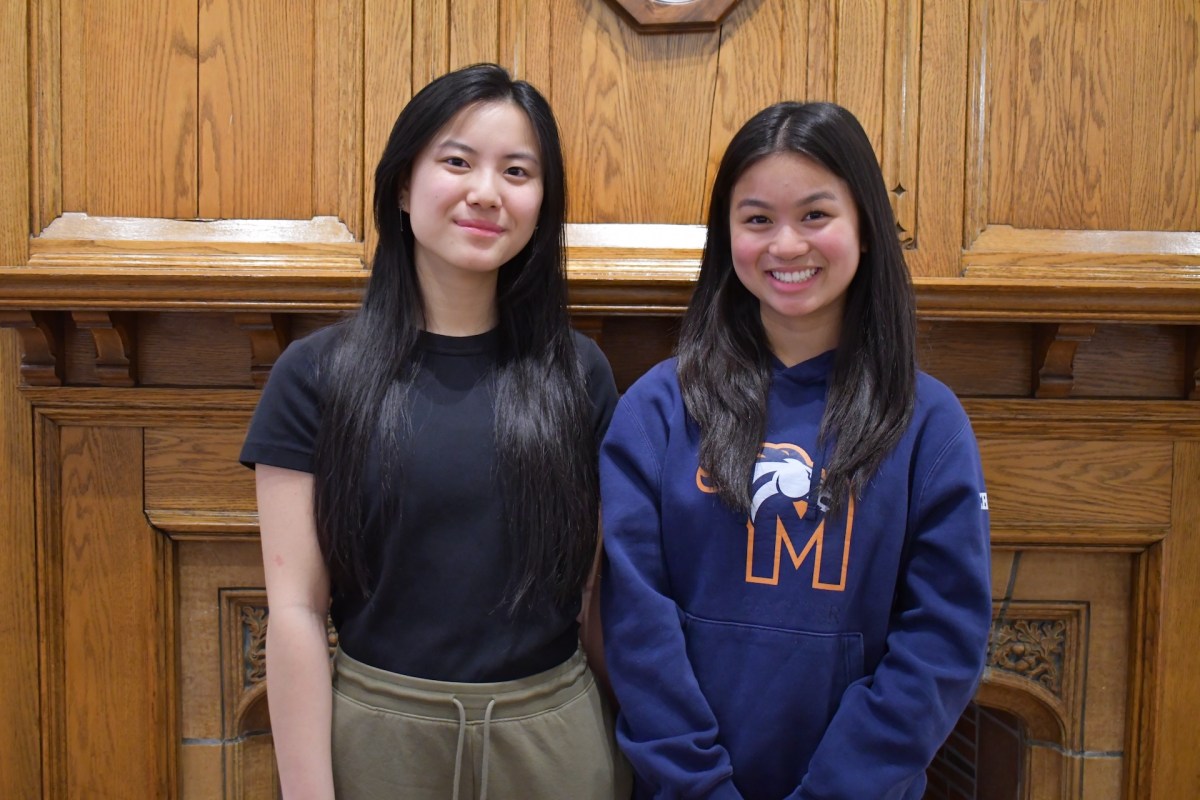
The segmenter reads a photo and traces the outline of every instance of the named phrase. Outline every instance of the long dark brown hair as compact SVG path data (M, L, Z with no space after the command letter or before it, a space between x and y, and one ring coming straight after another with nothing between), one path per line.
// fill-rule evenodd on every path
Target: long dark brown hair
M786 103L770 106L752 117L733 137L721 161L712 191L706 244L696 289L684 318L679 342L677 372L687 410L701 430L700 465L707 471L721 498L733 508L750 510L750 477L765 436L767 397L771 380L771 356L756 299L736 277L731 255L730 200L735 183L749 167L773 153L798 153L815 160L848 184L857 207L863 253L855 276L849 286L818 444L831 446L821 490L835 508L858 494L909 425L915 401L915 300L881 172L866 133L851 112L831 103Z
M398 116L375 173L374 212L379 239L361 309L342 325L337 344L321 366L325 395L315 455L315 507L319 541L333 580L341 587L369 594L372 577L365 555L362 525L365 464L374 441L382 460L383 489L392 527L404 535L398 499L399 469L395 456L406 426L406 399L415 370L414 351L424 320L422 293L415 267L413 233L397 200L419 153L460 110L481 104L512 103L526 114L537 137L544 193L534 233L527 245L499 270L497 292L500 350L495 370L497 471L516 564L508 595L509 607L550 600L566 604L577 598L593 557L598 523L596 457L587 393L567 314L563 229L566 201L563 159L557 126L548 103L536 89L493 64L479 64L444 75L420 90Z

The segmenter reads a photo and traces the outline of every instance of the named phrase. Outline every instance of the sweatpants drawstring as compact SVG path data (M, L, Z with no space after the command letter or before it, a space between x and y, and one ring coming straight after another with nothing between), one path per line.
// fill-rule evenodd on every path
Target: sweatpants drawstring
M466 709L457 697L452 696L451 700L458 712L459 720L455 766L453 778L452 800L458 800L459 796L460 780L466 730Z
M488 784L488 770L490 750L490 727L491 717L493 709L496 704L496 699L492 698L486 707L483 724L483 748L481 774L481 790L479 800L487 800Z

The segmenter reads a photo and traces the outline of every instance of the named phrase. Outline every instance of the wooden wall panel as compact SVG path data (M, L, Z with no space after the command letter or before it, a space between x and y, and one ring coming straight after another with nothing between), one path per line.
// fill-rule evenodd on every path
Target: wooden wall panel
M1200 441L1179 442L1174 450L1175 478L1173 488L1173 530L1163 547L1163 609L1160 623L1162 634L1158 650L1150 653L1159 682L1158 693L1147 701L1158 708L1158 723L1149 733L1158 745L1158 756L1148 762L1144 783L1151 787L1151 796L1158 798L1193 797L1200 784L1200 762L1179 752L1174 759L1163 755L1163 751L1194 740L1197 711L1200 706L1200 649L1195 645L1200 639L1200 614L1195 613L1196 599L1200 594L1197 566L1200 559Z
M244 424L233 427L193 427L147 428L144 433L145 463L145 504L148 511L195 512L213 514L253 514L256 509L254 473L237 462L248 423L248 418Z
M63 209L105 216L192 217L197 213L196 174L196 5L194 0L152 0L145 2L62 0Z
M449 5L451 0L410 0L412 12L411 19L412 28L411 47L411 87L414 92L449 69L450 33Z
M988 120L989 221L1024 228L1104 230L1194 230L1200 226L1200 171L1195 159L1179 159L1176 154L1194 149L1198 129L1197 7L1188 0L1139 5L1133 14L1128 0L1094 0L1082 3L1035 3L1016 0L991 0L986 35L987 71L984 88Z
M364 254L368 263L373 255L377 239L373 219L374 172L396 117L413 94L414 78L413 22L415 10L409 0L365 0L363 13L364 27L363 119L362 192Z
M826 4L798 1L789 3L760 3L744 2L738 5L722 25L711 120L709 124L709 147L706 180L704 184L700 222L707 219L707 198L723 153L734 133L755 113L768 104L763 98L804 100L815 99L808 90L810 71L816 67L808 55L813 44L809 28L811 7Z
M480 2L476 0L451 0L449 15L449 70L481 62L497 62L499 57L500 2Z
M308 218L313 216L314 2L210 0L199 7L199 216L205 218Z
M1016 524L1043 526L1051 519L1057 525L1073 525L1081 527L1120 525L1170 525L1171 516L1171 444L1156 442L1054 440L1050 438L1025 439L985 439L980 442L994 527Z
M363 234L363 193L365 156L363 149L363 107L364 3L360 0L315 1L313 119L313 215L338 217L356 240L361 241Z
M0 674L5 677L0 683L0 754L0 795L13 798L41 796L39 672L38 657L37 561L34 498L33 410L21 396L14 380L20 359L16 332L0 331L0 479L4 486L5 500L0 503L0 533L4 555L0 560Z
M173 718L173 682L167 673L173 662L170 633L169 582L164 539L148 525L142 512L141 431L135 428L64 427L61 432L62 576L65 742L67 796L75 797L166 797L174 751L168 745Z
M703 191L704 167L710 154L709 135L720 33L712 32L654 35L639 34L604 0L582 0L553 6L553 33L550 42L553 82L551 102L562 127L572 222L696 223L701 221L707 201Z
M30 47L25 36L28 6L24 3L5 3L0 9L0 85L6 99L0 106L0 174L5 182L0 189L0 263L23 264L28 258L28 243L30 215L29 105L25 102L28 98L28 56Z

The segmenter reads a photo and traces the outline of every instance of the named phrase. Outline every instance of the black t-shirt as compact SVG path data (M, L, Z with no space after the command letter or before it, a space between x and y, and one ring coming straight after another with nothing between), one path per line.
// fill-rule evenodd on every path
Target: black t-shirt
M576 650L578 601L567 607L548 606L511 613L502 604L513 571L495 462L493 370L499 335L495 331L465 338L422 333L418 346L419 369L408 398L412 430L400 444L401 524L397 531L388 525L380 493L368 490L364 498L364 535L374 580L369 598L333 585L331 611L341 647L354 658L375 667L415 677L455 682L488 682L525 677L561 664ZM276 362L254 415L240 458L247 466L260 463L312 473L312 455L320 420L319 358L335 342L335 329L326 328L291 344ZM605 432L617 399L610 365L595 343L576 332L573 337L584 367L597 443ZM380 485L379 452L369 454L365 477L370 487Z

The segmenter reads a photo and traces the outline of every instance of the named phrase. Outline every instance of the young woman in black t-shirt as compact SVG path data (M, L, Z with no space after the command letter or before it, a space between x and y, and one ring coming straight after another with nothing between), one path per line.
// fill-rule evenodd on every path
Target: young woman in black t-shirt
M596 345L568 328L563 247L564 173L557 128L548 104L534 88L494 65L476 65L443 76L422 89L399 115L376 171L374 209L379 238L362 307L352 318L290 345L273 369L240 457L257 468L259 515L270 616L267 643L268 696L281 783L285 798L466 797L627 798L630 776L612 741L611 717L577 643L580 598L597 546L596 451L616 400L611 371ZM339 634L331 692L326 624L329 613Z

